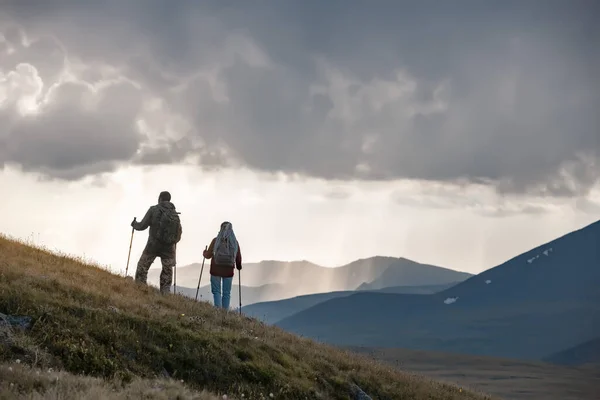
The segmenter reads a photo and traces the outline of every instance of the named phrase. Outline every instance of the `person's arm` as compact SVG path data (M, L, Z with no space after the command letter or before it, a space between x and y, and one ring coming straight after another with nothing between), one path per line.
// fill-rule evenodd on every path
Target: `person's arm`
M207 259L211 259L213 256L215 240L217 238L213 238L208 248L208 249L203 251L203 256Z
M242 259L240 247L238 242L238 250L236 256L236 265L238 270L241 270L242 268Z
M145 215L141 221L133 221L132 226L135 230L142 231L148 228L150 224L152 219L153 207L150 207Z

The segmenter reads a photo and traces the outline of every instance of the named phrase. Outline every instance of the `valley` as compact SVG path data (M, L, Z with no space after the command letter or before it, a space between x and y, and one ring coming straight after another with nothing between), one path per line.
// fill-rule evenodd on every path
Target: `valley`
M554 365L542 362L522 361L511 359L466 355L453 353L433 352L384 348L358 348L349 348L355 352L367 355L378 361L383 361L403 371L423 375L435 380L456 384L461 387L497 396L502 399L519 400L595 400L600 386L600 365L592 366L570 367Z

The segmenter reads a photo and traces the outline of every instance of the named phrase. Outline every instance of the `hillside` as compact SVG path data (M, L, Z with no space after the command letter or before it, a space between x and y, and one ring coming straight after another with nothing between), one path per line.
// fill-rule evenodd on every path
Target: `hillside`
M385 287L381 289L375 290L371 290L373 291L383 293L410 294L430 294L437 293L456 285L461 282L452 282L441 284L426 285L410 286L395 286Z
M252 317L257 318L266 323L273 324L294 314L328 300L340 297L345 297L357 293L357 291L340 291L336 292L321 293L294 297L289 299L273 301L261 302L242 307L242 312L246 315ZM397 286L381 289L375 292L386 293L426 294L436 293L457 283L449 283L451 284L416 286Z
M594 364L600 367L600 337L596 338L564 350L552 354L544 358L544 361L562 365L577 365Z
M330 268L324 267L305 261L284 262L276 261L266 261L244 264L242 272L242 286L246 288L263 286L263 290L254 290L253 295L243 302L247 305L261 301L273 301L311 294L354 290L358 288L367 290L371 286L377 289L393 286L414 286L447 284L462 281L473 275L466 273L419 263L402 258L384 257L376 257L361 259L340 267ZM177 285L192 288L197 287L202 264L196 263L177 268ZM160 260L155 261L156 267L150 269L148 276L149 284L158 285L160 270ZM206 285L209 279L209 262L206 261L201 284Z
M486 398L453 386L441 384L400 372L361 356L295 336L246 317L216 309L208 304L177 295L162 295L154 288L142 285L97 267L0 237L0 309L8 323L0 324L0 362L32 366L36 368L62 370L66 373L106 379L106 385L116 384L121 389L142 379L148 382L162 377L179 381L193 391L207 390L217 395L228 394L229 398L332 399L356 398L350 393L358 386L375 399L479 399ZM16 368L10 373L18 372L13 386L2 385L4 393L13 390L31 392L40 391L48 397L53 395L48 386L36 385ZM153 392L160 393L163 389L153 386ZM116 391L108 398L117 398Z
M441 292L429 295L408 295L365 292L326 301L279 321L277 325L287 330L326 342L340 345L398 347L425 350L433 350L538 360L550 354L600 336L600 245L600 221L512 258L498 266L466 280ZM361 315L361 324L356 323L356 315Z
M179 381L162 378L148 379L135 378L130 382L125 384L117 379L107 380L50 369L33 368L19 363L0 364L0 396L3 400L16 399L46 399L75 400L90 399L105 400L109 399L116 400L142 399L153 400L169 400L173 399L186 400L223 400L223 398L205 391L199 392L188 388Z

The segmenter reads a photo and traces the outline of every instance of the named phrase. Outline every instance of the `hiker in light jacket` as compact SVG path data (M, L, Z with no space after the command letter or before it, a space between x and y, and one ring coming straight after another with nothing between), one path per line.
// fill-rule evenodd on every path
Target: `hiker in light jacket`
M211 289L216 307L221 307L225 309L229 309L231 294L231 290L234 273L234 268L242 270L242 261L240 247L233 230L230 222L225 221L221 225L219 233L211 242L207 250L204 250L203 254L206 259L211 259L210 273L211 277Z

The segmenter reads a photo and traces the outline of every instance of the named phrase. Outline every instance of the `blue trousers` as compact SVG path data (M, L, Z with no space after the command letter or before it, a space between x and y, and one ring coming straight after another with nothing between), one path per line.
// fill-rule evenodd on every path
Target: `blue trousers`
M232 285L233 277L225 278L220 277L211 275L210 281L211 285L211 290L213 295L214 301L214 305L217 307L221 307L225 309L229 309L231 296L231 289Z

